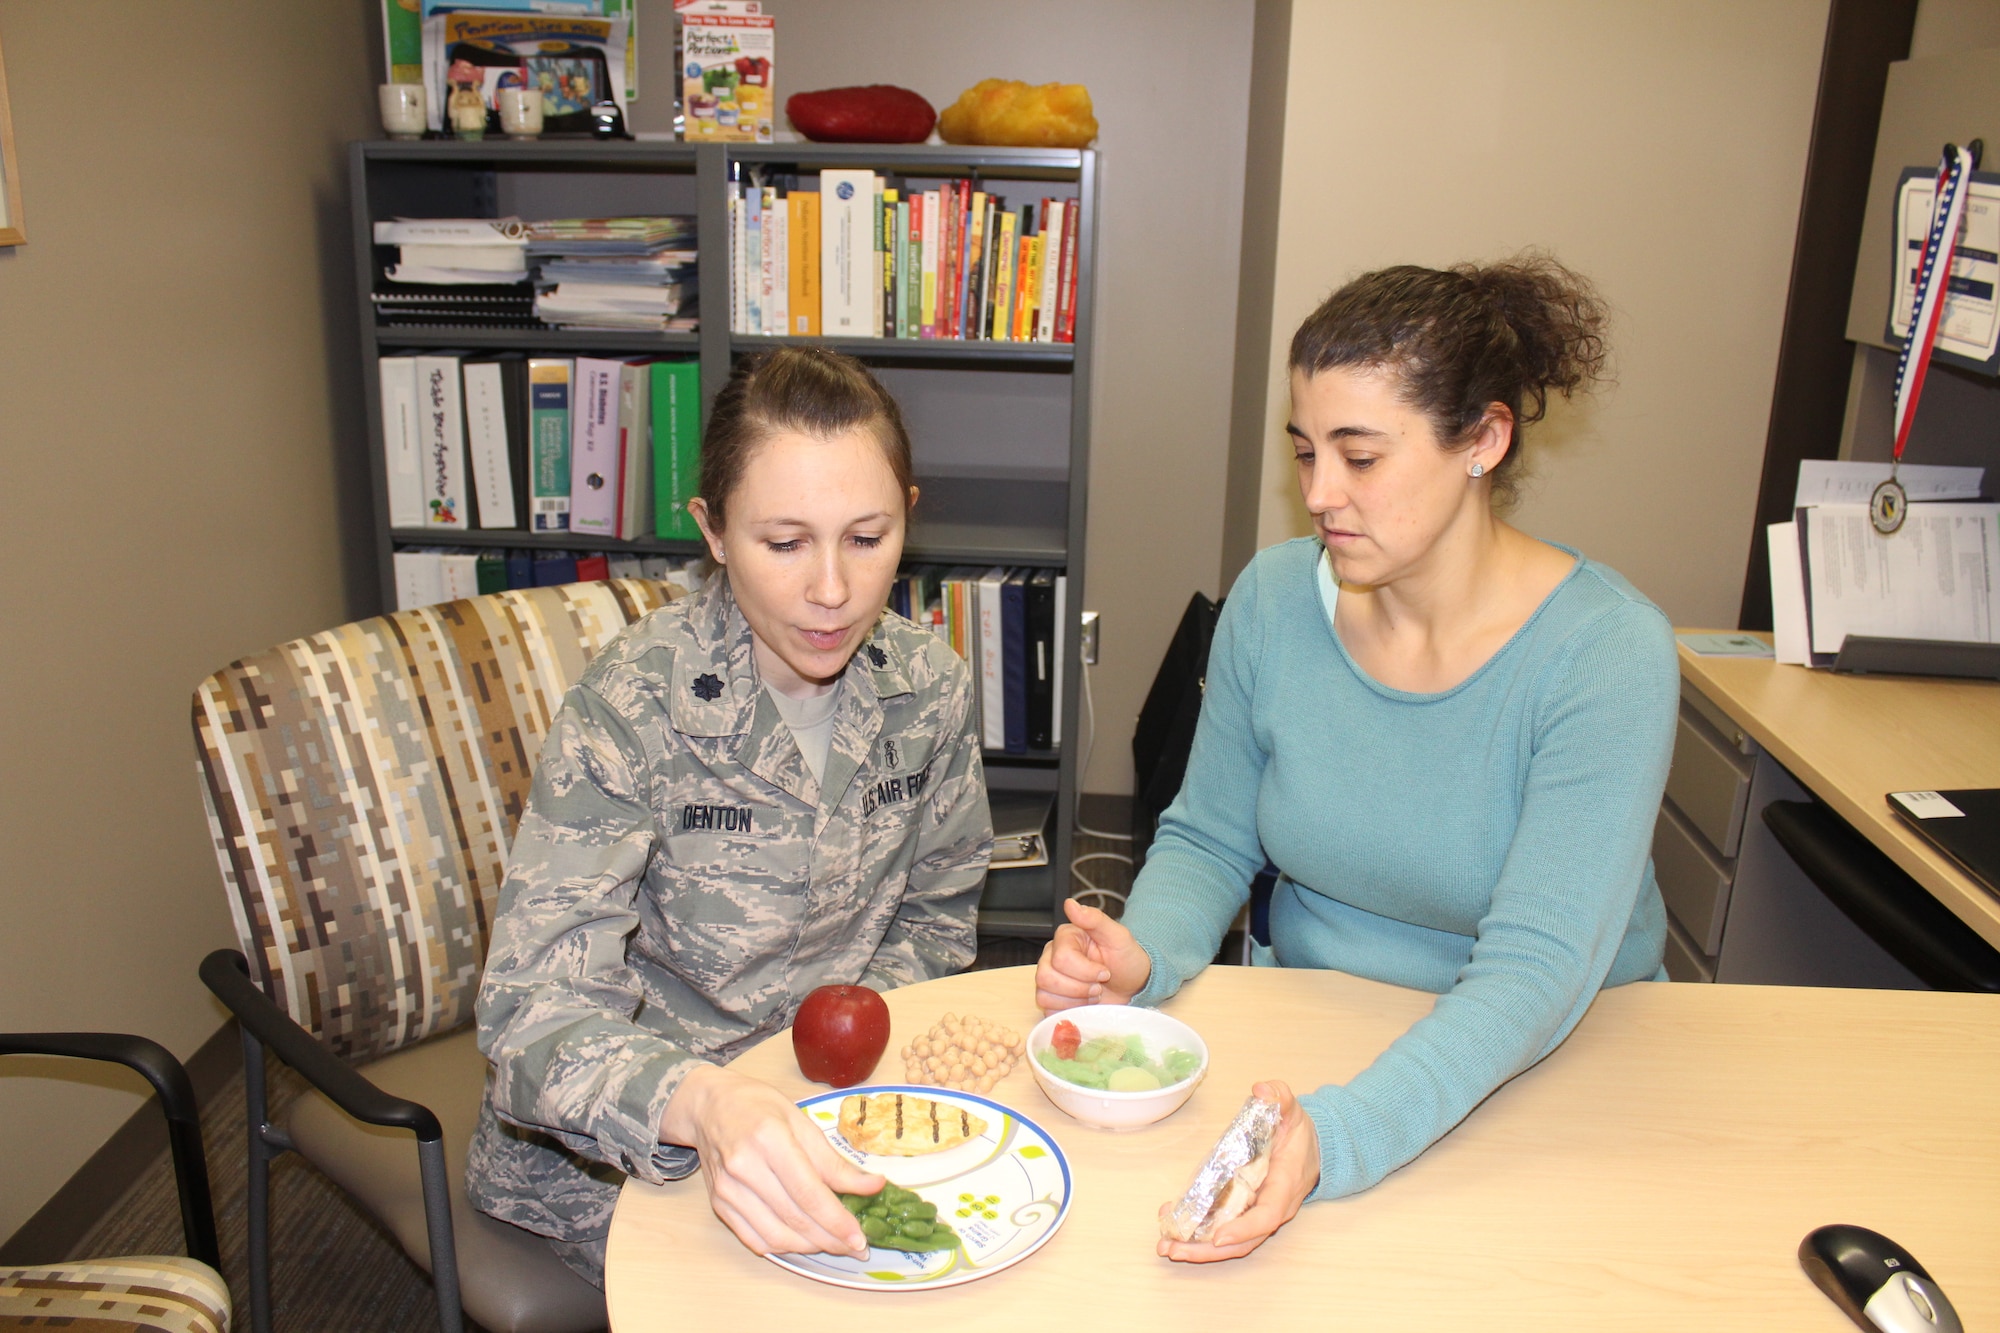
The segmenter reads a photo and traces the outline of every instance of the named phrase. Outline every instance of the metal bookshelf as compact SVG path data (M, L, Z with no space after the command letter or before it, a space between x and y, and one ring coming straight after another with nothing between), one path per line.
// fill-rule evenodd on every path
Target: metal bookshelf
M910 145L691 145L666 141L356 142L349 150L367 439L365 458L373 509L373 545L382 605L394 605L393 552L414 545L699 555L699 543L649 539L626 542L587 536L487 529L457 532L389 527L376 358L418 349L681 356L700 362L705 405L726 380L733 358L783 344L808 343L829 347L896 374L895 391L911 417L957 422L951 396L988 376L1028 376L1043 409L1016 444L1005 426L979 421L999 443L969 463L962 458L927 469L928 446L955 426L926 431L914 419L920 499L904 554L909 563L1030 566L1061 569L1068 578L1061 711L1063 737L1076 738L1080 721L1080 616L1084 603L1098 159L1093 151ZM812 339L732 335L726 190L734 172L755 170L808 177L840 167L872 169L918 188L951 176L979 178L1018 204L1045 195L1080 202L1074 344L1023 344L980 340ZM393 217L586 216L643 212L695 215L698 224L700 332L672 334L379 325L370 298L391 248L372 244L372 223ZM1042 938L1051 934L1067 884L1078 782L1076 746L1027 753L986 752L988 782L995 789L1053 791L1058 795L1048 866L991 872L981 909L981 934ZM1047 404L1066 397L1066 435L1058 439Z

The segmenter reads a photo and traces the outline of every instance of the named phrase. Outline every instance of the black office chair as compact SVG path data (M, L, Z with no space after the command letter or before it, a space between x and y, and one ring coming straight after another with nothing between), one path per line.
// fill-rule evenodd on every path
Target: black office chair
M1829 900L1890 955L1931 987L1937 990L2000 993L2000 954L1872 843L1822 802L1782 802L1766 805L1762 817L1782 847Z
M166 1119L188 1258L157 1256L85 1260L0 1270L0 1329L71 1326L105 1330L170 1328L188 1333L228 1333L232 1311L228 1290L218 1271L220 1260L197 1106L187 1071L169 1051L146 1038L119 1034L80 1033L0 1034L0 1055L60 1056L123 1064L144 1076L158 1094Z
M1195 592L1184 611L1139 714L1132 739L1135 782L1132 818L1132 854L1136 865L1142 865L1161 816L1174 799L1184 781L1203 698L1208 657L1222 603Z

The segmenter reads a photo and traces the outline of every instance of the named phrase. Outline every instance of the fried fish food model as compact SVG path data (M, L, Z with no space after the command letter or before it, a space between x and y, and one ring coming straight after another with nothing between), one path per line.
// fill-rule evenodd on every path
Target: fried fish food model
M987 1128L985 1120L958 1106L903 1093L852 1094L843 1099L838 1120L839 1131L849 1144L865 1154L888 1156L915 1156L943 1151L979 1137Z

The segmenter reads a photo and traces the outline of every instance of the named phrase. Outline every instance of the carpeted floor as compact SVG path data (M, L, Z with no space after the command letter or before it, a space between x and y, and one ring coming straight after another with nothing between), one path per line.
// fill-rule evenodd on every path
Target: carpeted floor
M398 1333L436 1328L436 1313L429 1278L337 1188L295 1153L274 1162L272 1186L272 1282L275 1325L285 1333ZM246 1171L243 1090L239 1073L205 1111L204 1131L226 1278L237 1306L237 1328L248 1329L248 1289L245 1247ZM177 1200L169 1165L163 1157L77 1247L70 1257L183 1252ZM1041 947L1034 941L997 939L983 944L975 969L1033 963ZM1083 869L1094 884L1122 891L1130 882L1130 868L1114 860L1089 862ZM304 1084L291 1071L275 1065L270 1089L274 1114L296 1097ZM1121 844L1079 837L1076 852L1123 852Z

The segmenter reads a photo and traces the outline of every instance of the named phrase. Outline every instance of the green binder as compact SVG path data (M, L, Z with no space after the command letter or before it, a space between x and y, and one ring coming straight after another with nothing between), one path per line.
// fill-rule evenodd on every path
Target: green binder
M699 539L699 530L687 509L687 500L698 493L701 431L699 363L692 361L659 361L651 364L651 402L655 497L656 535L663 539Z
M499 551L488 551L478 555L475 566L476 585L478 593L483 594L506 591L508 587L505 554Z

